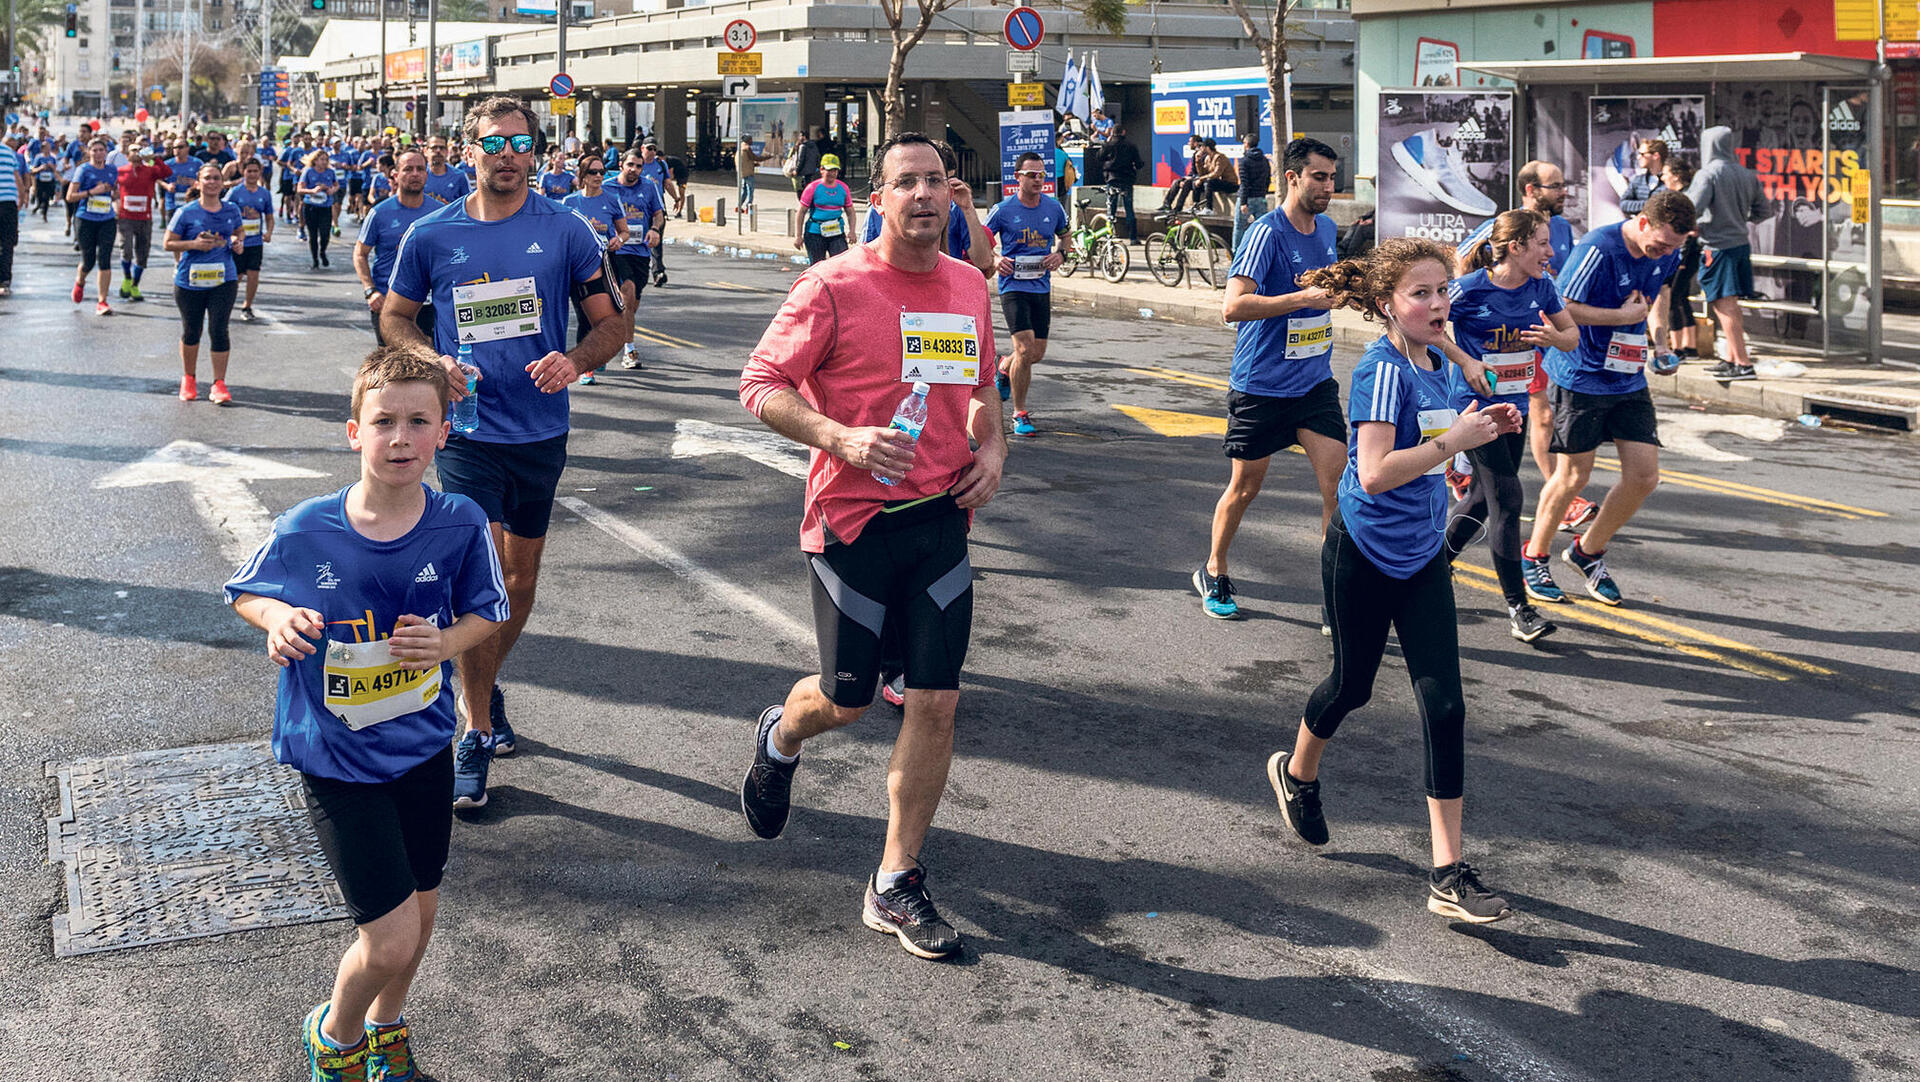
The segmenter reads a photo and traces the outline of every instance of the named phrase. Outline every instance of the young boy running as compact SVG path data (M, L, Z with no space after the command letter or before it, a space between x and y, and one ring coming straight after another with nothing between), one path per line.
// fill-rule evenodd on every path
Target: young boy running
M484 513L467 497L436 492L421 481L448 432L446 374L432 356L409 348L381 347L369 355L355 378L346 438L361 457L361 479L338 492L304 501L277 520L270 538L225 586L225 598L244 620L267 633L267 654L282 667L272 740L275 757L299 770L321 846L358 929L358 939L342 957L330 1000L312 1009L301 1027L313 1082L416 1078L402 1006L432 931L450 839L455 715L452 695L443 693L450 658L486 639L509 616L504 584Z

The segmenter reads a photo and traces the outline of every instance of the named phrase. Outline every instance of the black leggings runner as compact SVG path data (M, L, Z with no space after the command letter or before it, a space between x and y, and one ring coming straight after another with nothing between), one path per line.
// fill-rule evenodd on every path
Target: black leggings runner
M1521 433L1502 434L1489 443L1466 452L1473 469L1466 497L1454 505L1446 530L1446 550L1450 562L1472 544L1479 531L1485 526L1492 562L1508 606L1513 607L1526 601L1519 560L1521 554L1519 520L1525 497L1517 472L1527 443L1524 426Z
M1327 530L1322 552L1323 586L1334 648L1332 673L1311 693L1303 720L1308 730L1322 739L1330 739L1345 716L1369 701L1390 626L1396 631L1421 714L1425 749L1425 785L1427 796L1443 800L1461 798L1464 787L1464 708L1458 656L1456 618L1450 568L1444 547L1408 580L1392 578L1371 562L1352 540L1337 510Z
M327 251L332 223L332 215L331 206L302 203L302 220L310 248L313 261L317 263Z
M224 353L229 351L229 323L239 283L230 281L212 288L198 289L174 286L174 300L182 318L181 344L198 347L204 322L210 322L209 332L211 352Z

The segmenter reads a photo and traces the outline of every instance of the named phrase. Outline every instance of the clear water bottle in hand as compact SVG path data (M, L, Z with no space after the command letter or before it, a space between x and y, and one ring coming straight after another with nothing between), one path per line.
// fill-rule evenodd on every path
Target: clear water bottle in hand
M927 396L930 391L929 383L917 382L912 385L911 392L898 405L891 421L891 427L905 433L916 442L919 438L927 419ZM874 470L874 477L884 484L892 486L897 483Z
M451 427L454 432L469 434L477 429L478 415L477 383L479 378L479 369L474 365L472 346L462 343L458 350L458 365L465 378L465 396L452 404L450 412Z

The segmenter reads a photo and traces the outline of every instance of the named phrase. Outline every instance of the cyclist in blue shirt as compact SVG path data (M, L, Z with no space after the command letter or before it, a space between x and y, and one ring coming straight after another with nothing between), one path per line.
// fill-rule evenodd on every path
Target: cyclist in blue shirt
M374 205L359 230L353 258L355 270L361 284L377 342L382 345L389 345L381 327L381 315L399 245L407 230L417 221L445 205L423 194L429 169L427 156L417 149L407 149L398 154L394 172L395 195ZM420 307L414 318L423 335L432 336L435 327L434 306L428 304Z
M1423 733L1426 800L1432 844L1427 909L1452 920L1489 924L1511 914L1507 901L1486 888L1462 855L1465 714L1450 563L1442 538L1446 511L1445 465L1454 455L1519 431L1524 421L1512 403L1450 405L1446 327L1453 251L1430 240L1391 239L1363 258L1307 272L1299 284L1385 324L1386 332L1367 348L1352 376L1348 409L1353 431L1321 553L1323 593L1333 640L1333 670L1310 694L1291 750L1275 751L1266 767L1284 819L1300 839L1317 848L1330 840L1320 798L1321 757L1344 718L1369 700L1391 628L1412 683Z
M1565 550L1565 560L1583 577L1587 593L1604 604L1619 605L1624 600L1603 559L1609 543L1659 483L1658 425L1644 371L1652 352L1646 327L1650 306L1679 263L1679 248L1696 224L1695 206L1684 194L1664 188L1652 194L1634 218L1595 229L1580 241L1558 281L1561 296L1580 331L1575 349L1548 349L1545 360L1553 418L1552 452L1562 457L1540 494L1530 543L1521 558L1528 596L1538 601L1566 601L1548 569L1549 546L1571 500L1588 483L1599 444L1611 441L1619 461L1620 478L1602 500L1596 518Z
M530 611L557 484L565 463L569 415L566 388L617 353L623 330L598 239L584 219L529 190L539 119L517 99L494 96L468 110L462 137L479 171L477 192L417 220L402 238L381 314L381 332L395 345L434 349L452 377L460 372L453 355L466 344L480 373L477 430L451 437L438 462L442 488L474 499L486 512L507 573L514 616L497 641L467 652L459 661L467 725L456 761L457 805L484 805L487 772L494 753L511 751L515 741L495 679ZM566 352L569 302L577 296L594 327L585 340ZM434 334L429 339L413 322L421 305L435 307Z
M610 263L622 294L625 335L620 366L629 370L642 368L643 364L634 343L639 298L649 281L651 249L659 244L665 213L664 195L657 184L643 174L644 159L641 151L637 148L626 153L615 181L606 184L605 189L618 197L629 228L629 240L610 254Z
M1013 405L1013 433L1025 437L1038 433L1026 405L1033 368L1044 358L1050 327L1050 273L1060 265L1072 245L1068 216L1058 201L1042 192L1046 177L1044 161L1038 153L1020 154L1015 165L1017 192L1005 198L990 211L984 225L998 243L998 285L1002 314L1014 347L1001 366L1004 373L997 381L1003 400L1010 397Z
M1577 332L1548 273L1553 251L1547 218L1530 210L1510 210L1495 218L1487 240L1460 252L1460 276L1450 286L1451 317L1458 346L1485 365L1490 385L1486 395L1469 386L1457 367L1449 372L1450 405L1459 410L1476 401L1483 406L1506 402L1527 416L1530 386L1537 371L1539 348L1570 348L1578 342ZM1485 530L1495 571L1509 610L1511 635L1522 642L1532 642L1557 630L1529 603L1520 569L1520 518L1525 498L1518 473L1525 446L1524 436L1516 432L1466 452L1471 469L1465 494L1454 506L1447 528L1448 553L1455 558Z
M236 258L236 266L245 286L239 317L245 322L253 322L255 317L252 307L257 291L265 244L271 241L275 221L273 192L263 184L264 164L257 158L248 158L241 161L242 183L229 191L226 201L241 211L244 245Z
M620 194L609 190L604 183L606 167L598 155L582 155L575 163L576 179L580 188L560 201L563 205L583 217L594 230L609 257L623 249L629 238L630 228ZM584 311L576 300L576 346L589 332L589 322ZM594 385L598 380L592 371L581 374L581 385Z
M456 726L447 661L493 636L509 616L502 574L482 511L461 495L437 493L422 481L448 431L446 378L439 366L408 349L377 349L363 362L354 381L346 440L360 456L360 479L342 490L302 502L277 520L268 541L225 583L224 598L242 619L265 633L267 653L281 669L271 740L275 758L297 770L320 846L356 927L357 941L341 960L332 996L308 1012L300 1030L310 1079L417 1078L404 1007L432 930L451 838L452 739Z
M96 137L88 146L89 161L76 169L65 193L66 201L76 208L76 245L82 254L71 296L74 303L83 302L86 276L90 272L97 272L98 291L96 315L111 315L113 310L106 299L111 276L113 249L118 238L116 206L118 191L118 170L106 163L113 143L103 137Z
M214 382L208 398L216 405L229 405L233 399L226 383L230 344L228 326L239 282L234 256L244 243L242 210L221 200L222 168L211 161L203 167L198 180L199 198L181 207L170 219L164 241L165 250L178 254L174 284L174 301L183 321L179 350L183 371L178 397L185 403L197 398L197 359L202 328L209 331Z

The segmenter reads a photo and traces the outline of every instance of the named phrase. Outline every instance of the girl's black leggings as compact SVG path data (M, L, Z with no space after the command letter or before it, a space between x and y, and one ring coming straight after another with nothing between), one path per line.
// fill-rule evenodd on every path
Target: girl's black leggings
M1356 546L1337 510L1328 528L1322 551L1323 589L1334 649L1332 673L1311 693L1303 719L1309 732L1329 740L1345 717L1369 701L1390 627L1397 633L1423 724L1426 795L1441 800L1461 798L1464 786L1464 709L1458 654L1456 619L1449 561L1444 547L1412 577L1398 580L1382 571Z
M322 254L326 252L331 235L332 219L331 207L326 205L318 206L302 203L303 222L313 261L318 262Z
M197 289L174 286L174 300L182 318L181 344L198 347L204 323L208 325L211 352L224 353L230 351L229 324L239 282L229 281L213 288Z
M1506 603L1511 607L1527 601L1520 569L1520 520L1525 496L1517 473L1527 444L1524 427L1521 433L1499 435L1493 442L1466 452L1472 467L1471 482L1465 498L1455 504L1447 525L1445 550L1451 561L1469 546L1484 525L1492 560Z

